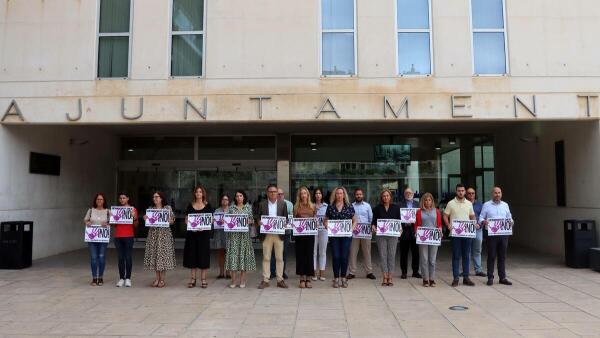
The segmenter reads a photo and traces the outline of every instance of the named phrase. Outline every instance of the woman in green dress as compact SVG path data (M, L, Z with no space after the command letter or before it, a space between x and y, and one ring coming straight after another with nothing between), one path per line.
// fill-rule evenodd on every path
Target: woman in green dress
M225 271L226 270L231 272L231 282L230 287L235 289L236 285L237 272L240 271L240 277L239 288L245 288L246 284L246 272L256 270L256 264L254 252L249 232L229 232L227 234ZM234 196L234 203L229 209L229 213L234 214L245 214L249 219L251 225L253 222L253 215L251 206L247 202L247 195L243 190L237 190Z

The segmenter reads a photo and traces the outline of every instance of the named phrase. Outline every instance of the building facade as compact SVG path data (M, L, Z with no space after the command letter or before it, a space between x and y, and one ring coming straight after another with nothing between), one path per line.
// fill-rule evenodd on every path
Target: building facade
M501 185L517 219L513 242L559 257L563 252L562 221L571 218L600 219L600 179L595 168L600 167L599 96L600 90L600 4L590 0L559 1L555 0L298 0L0 0L0 220L34 220L34 257L38 258L82 247L81 220L95 192L104 191L114 203L116 191L128 191L139 209L149 204L151 189L163 189L180 217L174 232L183 234L182 214L195 184L204 184L214 205L219 194L245 188L253 202L260 198L267 183L276 182L291 196L301 184L330 190L339 185L364 188L370 202L376 203L380 189L390 188L398 195L406 184L419 193L431 192L442 206L459 181L477 188L479 199L488 200L493 184ZM42 155L59 156L58 174L47 169L57 165Z

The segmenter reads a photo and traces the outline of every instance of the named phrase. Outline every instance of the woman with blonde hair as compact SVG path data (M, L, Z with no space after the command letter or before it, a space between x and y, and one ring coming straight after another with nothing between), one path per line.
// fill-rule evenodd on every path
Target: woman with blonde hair
M395 257L398 241L398 237L386 236L376 236L376 240L380 256L383 279L382 286L393 286L392 278L395 268ZM372 229L373 233L377 233L377 223L378 219L400 219L400 209L398 205L392 203L392 194L389 189L385 189L380 194L380 202L373 210Z
M331 285L335 288L341 287L346 288L349 286L346 278L347 274L349 254L352 237L333 237L331 240L332 256L332 262L334 274L334 278ZM350 203L346 189L342 187L336 187L330 199L330 204L327 209L324 224L327 229L329 220L339 220L352 219L352 230L356 227L356 219L354 207Z
M434 228L442 229L441 213L435 206L432 194L428 193L424 193L420 200L420 207L416 214L415 233L419 227ZM420 244L419 247L420 261L424 287L435 287L435 271L438 246Z
M311 235L312 236L299 236L295 237L296 249L296 274L300 276L299 288L312 288L310 277L314 276L313 255L315 237ZM315 217L315 208L312 202L309 190L303 186L298 189L296 198L296 202L293 209L293 217L300 218L310 218Z

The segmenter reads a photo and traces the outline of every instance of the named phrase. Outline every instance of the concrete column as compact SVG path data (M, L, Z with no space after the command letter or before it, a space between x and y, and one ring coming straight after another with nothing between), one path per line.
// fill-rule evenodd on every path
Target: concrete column
M289 134L276 134L277 166L277 183L278 187L282 189L285 193L286 199L290 200L290 171L291 149L291 140Z

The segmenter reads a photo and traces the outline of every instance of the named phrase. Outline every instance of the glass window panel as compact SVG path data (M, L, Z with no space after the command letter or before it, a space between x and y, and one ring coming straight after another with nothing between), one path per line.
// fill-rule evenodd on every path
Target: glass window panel
M323 33L322 50L322 69L323 75L355 75L354 46L354 38L353 33Z
M128 65L129 37L125 36L126 37L100 37L99 40L98 65L98 77L103 78L120 77L124 78L128 76Z
M474 160L475 168L482 168L482 151L481 146L475 146L474 149Z
M455 150L442 154L442 165L445 166L445 172L450 175L460 175L461 171L460 154L460 149L455 149Z
M506 74L506 64L504 38L504 33L474 33L473 40L475 71L476 74Z
M484 171L484 189L483 194L485 195L481 197L481 200L487 200L491 199L492 191L493 187L495 184L495 175L494 171Z
M122 33L129 32L130 24L129 25L130 13L130 0L102 0L100 7L100 18L99 33Z
M133 137L131 138L123 138L121 141L122 160L194 160L194 137Z
M481 201L485 201L486 199L486 198L483 194L483 178L480 174L479 176L476 176L476 196L477 200Z
M199 34L193 35L172 35L171 76L202 76L203 36Z
M429 9L428 0L397 0L397 23L398 29L429 29Z
M354 0L322 0L321 4L322 16L322 29L354 29Z
M471 0L472 12L472 21L474 29L504 29L503 8L503 0Z
M430 53L430 42L429 33L398 33L398 57L399 73L405 75L431 74Z
M494 167L494 147L491 145L485 145L487 146L483 146L483 167L485 168L489 168L493 169Z
M173 0L173 7L172 30L175 31L199 31L203 30L203 15L204 5L203 0Z

